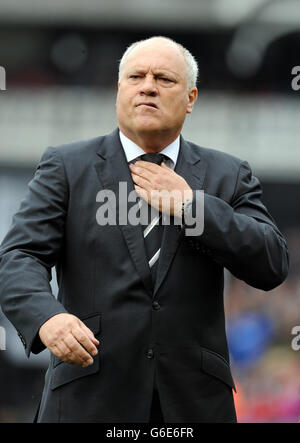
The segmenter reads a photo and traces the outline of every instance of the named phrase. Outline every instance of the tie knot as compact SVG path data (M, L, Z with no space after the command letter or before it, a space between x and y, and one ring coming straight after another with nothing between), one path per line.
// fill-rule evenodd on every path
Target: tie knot
M160 165L163 161L165 156L163 154L155 153L150 153L148 154L144 154L141 156L141 160L154 163L158 165Z

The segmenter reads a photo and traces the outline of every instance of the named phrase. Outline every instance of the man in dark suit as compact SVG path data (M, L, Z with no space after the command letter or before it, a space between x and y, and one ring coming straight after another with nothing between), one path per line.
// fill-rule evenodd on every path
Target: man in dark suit
M17 330L28 355L39 352L46 347L52 352L38 417L39 422L207 422L236 422L232 391L235 387L230 370L225 330L223 298L224 268L250 285L268 291L280 284L288 274L287 244L260 199L261 188L246 162L224 153L200 147L184 140L180 134L187 113L191 113L197 96L197 64L188 51L169 39L157 37L133 45L126 51L121 62L117 103L118 128L110 135L46 150L38 166L33 180L0 250L0 288L2 308ZM149 224L121 222L119 216L129 212L137 202L142 207L153 208L155 222L149 219ZM106 207L107 213L115 214L116 223L104 223L102 190L116 197ZM56 267L59 289L58 300L52 295L49 283L52 266ZM187 234L204 218L204 231ZM169 207L166 200L173 191L178 192ZM141 198L134 202L128 196L133 193ZM120 185L126 185L125 195ZM167 216L169 224L163 222Z

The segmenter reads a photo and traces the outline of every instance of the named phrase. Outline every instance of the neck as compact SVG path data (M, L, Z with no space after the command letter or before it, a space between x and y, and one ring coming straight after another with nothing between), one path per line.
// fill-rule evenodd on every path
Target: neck
M164 148L172 143L179 135L181 131L179 130L174 134L165 134L159 133L161 134L147 133L139 134L133 133L120 126L119 126L122 133L140 147L147 153L156 153L161 152Z

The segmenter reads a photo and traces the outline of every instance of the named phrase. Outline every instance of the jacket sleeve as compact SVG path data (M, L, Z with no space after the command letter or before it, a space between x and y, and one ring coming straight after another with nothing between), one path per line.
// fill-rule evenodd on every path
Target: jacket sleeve
M202 206L204 210L204 225L202 234L190 242L201 250L217 262L228 269L233 275L254 287L267 291L274 288L283 282L288 273L289 261L287 246L284 238L261 200L262 190L259 180L253 176L248 162L241 162L233 196L229 203L217 197L206 194L199 195L195 194L190 210L196 215L196 205L201 203L199 199L204 197L204 206L202 201Z
M68 188L65 172L61 158L55 148L47 148L36 170L34 178L29 184L27 195L22 201L19 210L13 218L11 228L4 239L0 248L0 301L3 312L15 327L29 357L30 352L37 353L45 348L39 339L38 332L41 325L52 316L59 313L67 312L61 303L53 296L50 285L51 277L51 269L56 263L59 258L64 232L64 227L68 197Z

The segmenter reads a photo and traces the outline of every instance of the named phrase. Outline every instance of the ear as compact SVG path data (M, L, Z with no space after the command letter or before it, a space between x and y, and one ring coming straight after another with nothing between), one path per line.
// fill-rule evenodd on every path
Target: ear
M198 93L198 91L196 87L195 87L191 89L188 94L188 100L186 112L188 114L192 113L193 108L194 104L197 99Z

